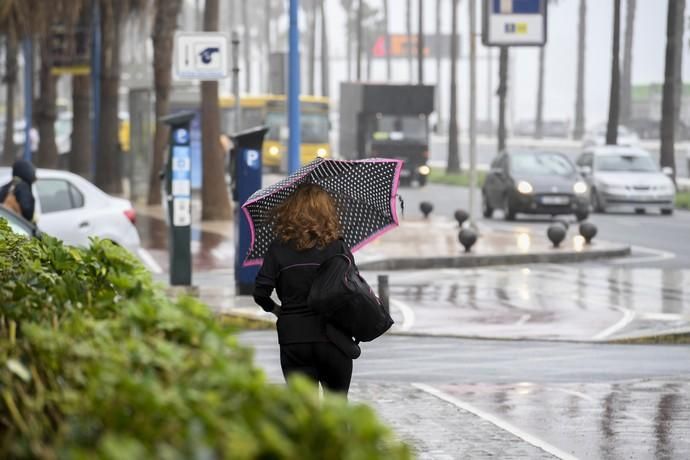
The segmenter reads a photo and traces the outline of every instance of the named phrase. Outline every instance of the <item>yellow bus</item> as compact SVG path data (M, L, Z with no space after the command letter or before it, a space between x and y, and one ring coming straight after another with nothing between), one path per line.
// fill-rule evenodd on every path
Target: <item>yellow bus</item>
M241 113L241 130L263 125L269 126L269 130L264 141L262 155L264 166L275 171L285 170L287 163L288 127L285 95L247 95L240 98ZM329 120L329 100L323 96L300 96L301 116L301 132L300 163L305 164L318 157L329 158L332 153L329 140L330 125ZM221 124L225 130L234 127L235 105L234 96L220 96Z

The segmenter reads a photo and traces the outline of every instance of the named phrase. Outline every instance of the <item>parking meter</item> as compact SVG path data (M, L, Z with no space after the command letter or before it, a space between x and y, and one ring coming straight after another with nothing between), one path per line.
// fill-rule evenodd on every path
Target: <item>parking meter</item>
M240 206L255 192L261 188L262 170L262 158L261 154L264 137L268 131L268 127L262 126L237 133L233 135L235 167L233 173L234 190L233 197L239 204L235 208L235 271L236 293L240 295L250 295L253 291L255 279L259 269L259 266L242 267L242 263L248 252L251 241L251 231L245 217L241 215Z
M192 270L191 257L191 149L190 123L195 116L195 112L178 112L159 119L170 126L170 137L165 177L166 177L165 187L167 207L167 219L169 231L169 236L168 240L170 264L170 286L180 285L187 286L191 285Z

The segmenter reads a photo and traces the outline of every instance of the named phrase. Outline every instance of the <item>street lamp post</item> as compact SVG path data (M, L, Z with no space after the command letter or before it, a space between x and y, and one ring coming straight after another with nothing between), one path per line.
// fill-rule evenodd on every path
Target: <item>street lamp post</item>
M299 168L300 160L300 110L299 112L300 76L299 33L298 24L299 0L290 0L289 19L289 73L288 106L289 139L288 154L288 173L293 173Z

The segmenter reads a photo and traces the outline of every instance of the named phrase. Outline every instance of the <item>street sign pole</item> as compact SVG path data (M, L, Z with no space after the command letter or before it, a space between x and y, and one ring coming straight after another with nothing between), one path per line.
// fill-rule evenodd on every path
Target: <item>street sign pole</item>
M233 30L231 39L232 47L233 64L232 71L232 79L233 92L235 97L234 112L235 110L234 126L233 128L236 134L240 132L242 124L241 121L241 109L239 77L240 68L239 67L240 58L239 49L240 41L238 31Z
M290 174L299 169L300 163L300 144L301 142L299 101L300 85L300 66L298 16L299 6L299 0L290 0L289 44L289 77L288 100L289 141L288 152L288 173Z

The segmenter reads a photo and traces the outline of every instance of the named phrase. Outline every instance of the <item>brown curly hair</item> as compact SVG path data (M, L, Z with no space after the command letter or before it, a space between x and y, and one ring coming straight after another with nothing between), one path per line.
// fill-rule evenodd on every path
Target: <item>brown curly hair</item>
M315 247L323 248L333 241L341 237L341 231L336 204L332 196L321 187L315 184L301 184L295 192L275 209L273 213L274 230L279 239L286 243L290 243L298 250L303 250Z

